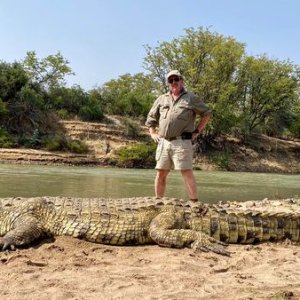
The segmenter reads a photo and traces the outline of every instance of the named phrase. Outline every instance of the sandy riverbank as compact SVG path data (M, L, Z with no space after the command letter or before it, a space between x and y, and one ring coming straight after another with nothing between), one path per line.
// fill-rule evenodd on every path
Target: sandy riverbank
M125 247L118 247L99 245L64 237L59 237L52 243L45 243L37 247L13 252L0 254L0 278L1 286L0 295L2 299L156 299L300 299L300 250L298 246L287 243L273 244L269 243L253 246L230 245L228 250L232 253L230 257L226 257L210 253L196 253L189 249L170 249L157 246Z
M175 249L163 248L156 245L128 247L119 247L95 244L76 239L65 237L52 238L25 249L7 252L0 252L0 299L142 299L296 299L300 299L300 247L288 241L277 243L265 243L257 245L229 245L230 256L226 257L212 253L196 252L190 249ZM235 203L223 204L231 208L243 210L247 209L300 212L299 199L290 199L270 202L266 199L262 201L250 201L242 203Z

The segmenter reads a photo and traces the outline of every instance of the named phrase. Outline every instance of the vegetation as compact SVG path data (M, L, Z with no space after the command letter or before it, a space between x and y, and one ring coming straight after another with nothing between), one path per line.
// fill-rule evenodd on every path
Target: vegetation
M99 91L102 97L105 110L107 114L121 115L125 116L145 118L153 102L157 96L157 90L159 87L157 83L153 81L151 76L139 73L135 75L126 74L121 76L116 80L112 80L104 84L104 85Z
M66 138L64 135L60 135L56 134L53 136L47 136L43 139L42 143L47 150L52 151L68 151L79 154L86 153L87 153L89 149L88 148L86 144L79 140L71 140L70 138Z
M9 135L5 129L1 128L0 129L0 147L3 148L10 148L14 146L14 142Z
M275 136L287 135L299 138L299 106L300 100L299 96L300 68L287 61L272 60L264 56L247 56L245 52L245 46L231 37L226 37L202 28L197 29L186 29L186 35L169 42L164 42L155 47L146 46L147 55L145 59L145 67L156 80L166 89L165 76L170 69L179 69L184 76L187 87L203 98L213 110L214 116L207 134L217 136L223 133L230 133L237 128L245 135L253 132L270 133Z
M228 150L224 150L226 151L221 153L219 151L217 154L213 154L211 158L213 162L223 170L229 170L230 156L230 154Z
M49 148L55 150L66 150L75 152L82 151L86 151L81 142L71 141L65 137L64 132L59 123L59 119L51 103L51 99L52 91L58 88L63 82L64 76L71 73L68 62L64 60L60 53L56 55L51 55L39 61L34 52L28 52L26 57L23 62L15 62L11 64L3 62L0 63L0 126L1 130L0 135L0 147L22 146L34 148ZM49 143L57 145L49 147ZM51 138L55 139L50 142Z
M144 67L148 74L125 74L106 82L103 86L87 91L78 86L66 87L65 76L73 74L68 61L59 53L39 59L34 51L28 52L23 61L11 63L0 61L0 147L22 146L79 152L88 150L84 144L66 138L59 122L60 119L78 118L86 121L103 122L106 114L126 116L125 133L130 138L143 138L135 122L143 123L153 102L158 95L167 91L165 76L170 69L179 69L184 75L187 88L200 96L213 110L214 116L205 133L206 144L222 134L237 132L244 136L254 133L261 133L277 137L300 138L300 68L289 61L282 61L271 59L266 56L248 56L245 51L245 45L237 41L232 37L227 37L200 27L196 29L186 29L185 34L169 42L163 42L154 47L145 46L146 55L144 59ZM140 145L135 148L130 148L132 161L144 159L146 163L152 164L147 155L153 150L149 145L144 147ZM121 163L126 165L130 155L126 149L119 153ZM229 157L225 156L217 159L226 169Z
M146 168L153 167L155 164L155 154L156 144L152 143L148 144L149 143L144 143L140 144L137 144L133 146L129 146L120 148L117 152L117 156L116 165L120 167L133 168Z

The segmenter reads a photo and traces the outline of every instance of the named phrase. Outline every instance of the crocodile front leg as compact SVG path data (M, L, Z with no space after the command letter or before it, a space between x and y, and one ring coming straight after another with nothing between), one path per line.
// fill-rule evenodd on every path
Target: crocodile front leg
M44 232L43 228L39 221L35 217L31 216L25 216L20 218L13 224L12 229L7 232L3 237L0 237L0 247L3 251L7 249L14 250L16 247L28 245L33 241L41 236Z
M187 225L183 215L183 213L171 209L161 213L154 218L151 223L149 230L150 236L152 240L161 246L178 248L189 247L198 250L206 252L211 251L223 255L229 255L229 252L224 249L225 244L213 238L202 232L197 231L193 230L187 228Z

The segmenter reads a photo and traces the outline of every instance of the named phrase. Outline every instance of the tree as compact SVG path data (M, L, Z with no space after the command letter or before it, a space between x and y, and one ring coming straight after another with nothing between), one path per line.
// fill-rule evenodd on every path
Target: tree
M146 70L167 90L165 76L170 69L176 69L180 70L184 77L187 88L193 91L205 100L214 111L214 117L212 123L212 133L217 134L223 131L227 131L234 125L236 117L235 114L236 94L235 75L244 52L244 45L229 37L225 37L219 34L211 32L207 29L201 27L197 30L191 28L185 30L186 35L168 42L164 42L154 48L146 45L146 51L147 55L144 61Z
M44 99L43 94L28 85L26 85L16 94L15 98L9 101L7 107L9 111L9 115L6 124L6 126L11 133L19 135L32 135L35 130L39 130L39 133L46 134L47 130L52 127L52 119L48 125L48 121L50 119L46 116L51 114L45 110L44 103Z
M54 87L49 90L48 95L49 97L47 105L51 108L57 111L61 110L65 110L68 114L73 115L77 115L80 109L86 102L88 98L88 93L79 86L75 85L70 88L63 86Z
M1 125L1 124L5 118L8 112L6 105L6 103L4 103L1 99L0 97L0 127Z
M300 99L298 96L298 99L292 109L290 114L292 121L288 124L287 128L290 135L296 138L300 138Z
M16 62L12 63L0 62L0 97L3 102L13 101L11 100L15 99L17 93L20 92L23 87L29 82L29 78L23 67L20 63Z
M147 56L144 60L145 69L149 71L153 78L159 82L162 90L167 91L165 76L170 69L178 69L183 74L187 88L195 92L206 102L213 111L213 118L208 127L208 134L213 135L230 132L233 127L240 127L244 133L249 133L258 128L265 132L276 134L282 133L286 128L290 128L292 132L297 132L298 125L293 127L294 122L298 122L297 111L294 107L299 96L300 68L286 61L271 60L265 56L255 57L245 55L245 45L238 42L232 37L225 37L201 27L196 30L192 28L185 30L185 35L174 39L170 42L163 42L155 47L145 46Z
M0 87L1 111L1 124L8 134L14 136L22 145L25 140L29 140L33 137L37 141L39 136L55 131L58 127L55 117L47 109L45 105L47 97L47 90L37 82L35 82L31 76L32 74L26 70L24 64L18 62L10 63L1 62L0 65Z
M48 96L48 107L50 107L56 111L60 118L65 119L72 118L75 116L79 117L83 120L90 121L102 121L104 118L104 109L103 100L101 95L98 90L94 89L89 92L84 91L79 85L75 85L69 88L67 87L61 87L53 88L49 91Z
M21 63L15 62L11 64L3 62L0 65L0 93L2 117L1 120L2 126L6 128L8 132L17 133L21 133L25 131L30 127L30 128L34 127L36 116L34 107L40 107L43 100L37 92L33 90L29 83L29 78Z
M146 116L154 100L157 95L156 91L157 89L157 83L153 82L151 76L140 73L135 75L125 74L121 76L117 79L106 82L100 91L106 111L108 114L126 115L134 117Z
M288 115L299 97L297 90L300 78L297 74L296 69L290 62L286 61L271 60L265 56L256 57L250 56L245 58L239 69L237 76L238 91L238 95L241 121L240 125L245 133L252 133L258 126L262 128L268 124L272 124L275 119L277 124L283 123L278 130L288 122Z
M101 95L98 90L92 90L88 93L88 97L87 100L82 106L79 111L79 115L83 120L90 121L101 121L105 118L104 113L104 109L103 100Z
M74 74L69 66L69 62L62 56L60 52L54 55L50 55L40 60L37 57L35 51L29 51L26 56L23 62L23 66L29 77L32 83L38 85L47 89L63 85L65 83L64 79L66 75L72 75Z

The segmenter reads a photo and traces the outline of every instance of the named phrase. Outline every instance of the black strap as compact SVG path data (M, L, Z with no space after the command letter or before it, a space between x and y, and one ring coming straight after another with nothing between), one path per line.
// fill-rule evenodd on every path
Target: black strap
M192 139L192 134L194 133L190 132L183 132L180 137L182 138L180 139L187 140ZM176 137L173 137L169 138L164 138L169 141L175 140L178 138Z
M184 139L192 139L192 132L183 132L181 136L183 140Z

